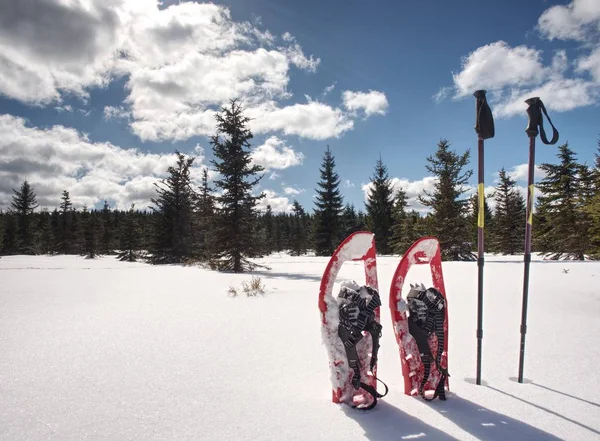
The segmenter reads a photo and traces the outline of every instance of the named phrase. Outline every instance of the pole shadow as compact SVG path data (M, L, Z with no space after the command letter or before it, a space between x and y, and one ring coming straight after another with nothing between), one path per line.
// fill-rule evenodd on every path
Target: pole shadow
M428 404L458 426L478 439L489 441L506 441L511 440L530 441L561 441L561 439L539 428L497 412L493 411L450 392L446 401L433 401Z
M376 408L366 412L344 406L344 412L351 418L361 425L364 430L364 434L367 439L374 441L394 441L409 440L440 441L458 441L456 438L443 431L425 423L425 422L404 412L385 401L379 401Z
M531 402L501 390L488 385L486 387L502 394L510 397L551 414L587 430L597 435L600 435L600 431L584 424L571 418L565 416L557 412L537 404Z
M591 405L596 407L600 407L600 404L580 397L561 391L549 387L535 382L531 380L524 379L524 383L530 384L543 389L565 396ZM516 377L510 377L510 381L518 381Z

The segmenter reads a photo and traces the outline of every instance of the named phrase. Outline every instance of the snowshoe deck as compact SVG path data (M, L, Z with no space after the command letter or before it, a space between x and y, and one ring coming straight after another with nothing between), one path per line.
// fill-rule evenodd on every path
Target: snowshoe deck
M353 369L348 365L345 348L338 334L339 316L337 299L332 292L339 271L343 264L350 261L364 261L365 284L378 290L375 241L373 233L360 231L350 235L341 243L330 259L321 280L318 305L321 313L322 329L322 338L328 352L332 386L332 402L337 403L345 403L354 407L368 407L373 401L372 394L362 388L356 389L352 386ZM364 337L356 344L356 348L360 365L360 381L376 390L376 365L370 373L370 357L372 353L372 339ZM380 323L380 307L374 310L376 323Z
M389 305L395 334L399 349L405 386L405 394L415 396L419 395L420 387L425 374L425 370L416 341L410 333L408 324L406 304L402 296L402 290L408 273L412 265L429 264L432 276L433 286L443 295L446 304L444 326L444 349L441 359L441 365L443 369L448 369L448 313L446 293L444 283L441 263L440 244L436 237L424 237L414 242L403 256L394 274L390 289ZM430 365L430 373L427 381L424 386L423 391L426 397L433 395L442 375L433 361ZM433 333L428 340L429 345L433 354L437 353L437 337ZM446 376L445 390L449 390L449 381Z

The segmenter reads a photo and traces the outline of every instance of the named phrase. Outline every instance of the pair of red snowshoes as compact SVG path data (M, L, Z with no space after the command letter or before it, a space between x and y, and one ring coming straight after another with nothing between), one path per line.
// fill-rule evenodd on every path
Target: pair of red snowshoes
M365 410L375 407L377 399L386 395L377 392L377 355L381 328L375 242L373 233L360 231L350 235L340 244L328 263L321 281L319 299L322 323L322 337L328 352L330 364L333 402L346 404ZM413 396L421 395L426 401L437 398L445 399L445 391L449 389L448 360L448 309L441 264L440 245L436 237L423 237L415 242L402 257L393 277L389 294L389 304L394 331L399 348L405 387L405 394ZM365 285L361 287L353 281L342 283L339 295L334 296L332 291L339 271L344 263L351 261L364 261ZM428 289L423 285L411 285L411 290L405 301L402 295L402 289L411 265L430 264L433 287ZM428 332L435 323L417 315L414 305L428 306L440 310L436 332ZM426 332L416 325L420 317ZM369 319L360 315L365 311L371 314ZM356 324L353 332L349 322Z

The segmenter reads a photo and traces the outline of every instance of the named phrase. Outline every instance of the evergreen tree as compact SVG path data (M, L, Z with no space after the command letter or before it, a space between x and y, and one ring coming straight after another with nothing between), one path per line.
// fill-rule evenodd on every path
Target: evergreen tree
M6 255L10 255L18 253L17 242L17 231L16 216L9 212L4 215L3 238L1 245L2 254Z
M342 236L344 238L355 232L364 230L366 227L364 220L364 218L362 224L355 209L354 204L347 203L344 208L342 214L342 224L343 232Z
M216 115L217 123L217 132L210 140L216 160L210 161L222 178L215 181L215 185L223 190L222 194L216 198L217 206L216 211L218 220L214 228L215 250L215 259L212 263L220 270L229 270L237 273L254 268L256 265L251 263L247 257L257 254L261 245L254 234L257 215L257 202L264 197L264 192L257 196L252 196L252 190L264 175L255 176L265 168L252 163L249 140L253 138L252 132L247 126L249 118L244 116L242 107L234 100L229 108L224 108Z
M426 158L430 164L425 167L429 172L433 173L436 178L435 188L432 194L425 191L423 195L419 195L419 200L423 205L432 209L432 226L433 232L440 242L443 260L473 260L476 258L471 251L471 231L467 215L469 210L468 199L460 196L467 191L466 185L472 174L472 169L465 172L461 171L469 162L470 151L468 150L462 155L458 155L453 151L449 150L449 144L447 140L441 140L438 144L438 148L435 154Z
M62 254L68 254L72 252L73 248L73 238L72 229L73 221L72 204L68 190L63 190L60 206L60 227L58 249Z
M398 188L394 199L393 214L393 223L391 239L391 249L392 253L401 255L404 254L414 241L414 233L410 234L415 222L413 218L409 218L407 211L408 205L408 199L406 193L402 188Z
M265 240L264 242L265 252L268 256L273 252L274 222L272 212L271 204L267 204L266 211L264 216L265 234ZM278 238L279 240L275 240L276 242L280 242L280 235L281 233L279 227L278 229L279 236Z
M327 256L332 255L339 243L343 234L342 227L342 221L343 199L339 189L340 179L335 170L335 161L328 144L320 170L321 181L317 183L320 188L316 190L317 196L315 199L315 213L314 238L315 254L318 256Z
M373 187L369 192L366 203L367 217L368 215L367 225L370 231L375 234L376 248L378 253L383 254L390 254L391 250L390 241L392 233L393 215L394 202L393 195L393 188L387 170L380 157L376 164L374 176L372 178Z
M576 156L566 143L560 146L557 156L560 160L559 164L542 163L539 168L547 174L537 185L541 192L538 201L539 211L543 214L545 221L536 238L539 252L550 254L551 258L557 259L564 255L568 258L583 260L589 240L585 231L580 231L581 219L579 207L579 196L581 189L580 173L581 167L576 161Z
M102 235L100 242L100 253L107 255L113 252L114 240L114 232L111 223L111 212L110 207L107 201L105 199L103 208L101 213Z
M134 211L134 204L132 204L130 210L126 215L125 220L122 224L122 230L120 236L120 251L117 258L121 261L127 261L132 262L137 261L141 237L141 232L136 218L136 214Z
M12 198L11 208L16 217L17 229L17 241L18 253L23 254L36 254L35 249L35 228L33 224L34 215L34 211L38 206L35 193L26 179L18 191L13 189L14 194Z
M430 207L432 211L430 220L432 232L439 240L442 251L442 259L447 260L473 260L476 258L471 251L471 230L467 216L469 211L469 199L460 196L467 191L466 184L473 173L472 169L464 172L463 168L469 163L470 152L468 149L464 154L459 155L449 149L450 145L447 140L442 139L438 144L438 148L435 154L426 158L429 163L426 167L436 178L435 188L432 194L425 191L419 196L419 200L425 207Z
M98 239L100 235L100 223L97 219L96 210L89 212L85 206L84 207L81 218L82 222L83 242L83 252L87 259L93 259L97 257L98 253Z
M52 221L50 213L45 209L43 209L40 214L39 225L39 249L41 253L46 254L52 254L55 250L55 243L53 231Z
M195 159L194 157L187 157L179 151L175 151L177 158L177 165L168 167L168 177L160 181L165 187L155 184L158 197L150 199L155 206L151 208L156 215L154 219L152 239L150 245L151 263L182 263L187 259L193 257L194 245L194 238L192 225L193 209L196 203L196 194L191 186L190 169Z
M294 199L292 207L293 215L293 225L291 233L291 248L292 254L298 256L302 254L306 254L307 245L306 242L305 213L303 208L298 201Z
M215 247L211 239L211 234L214 224L214 211L215 207L214 198L212 194L213 189L209 186L208 179L208 169L204 167L202 174L202 182L200 190L200 194L198 200L198 208L199 224L197 228L198 230L198 243L201 251L200 252L202 256L205 260L210 260L212 251L211 250Z
M494 200L496 204L495 213L495 227L491 239L494 251L506 255L513 255L524 251L524 234L526 210L526 204L524 198L517 188L516 181L509 176L503 167L499 172L499 182L495 190Z

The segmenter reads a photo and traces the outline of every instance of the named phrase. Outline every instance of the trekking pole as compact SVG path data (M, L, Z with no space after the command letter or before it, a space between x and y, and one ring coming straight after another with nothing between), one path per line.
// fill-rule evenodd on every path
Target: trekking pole
M527 330L527 312L528 302L529 280L531 256L532 229L534 194L535 143L535 139L539 132L543 144L555 144L558 140L559 134L547 114L545 107L539 97L534 97L526 100L525 103L528 104L527 113L529 117L529 121L526 131L529 138L528 186L526 212L525 246L524 257L524 273L522 307L522 313L520 331L521 335L518 380L519 383L523 383L523 373L525 349L525 338ZM548 141L543 127L542 110L553 128L553 137L551 141Z
M476 381L477 386L481 384L482 339L483 339L483 278L484 256L484 224L485 212L484 175L484 140L494 136L494 124L492 112L487 103L485 94L486 90L479 90L474 93L476 100L476 122L475 129L478 135L478 244L478 297L477 320L477 358Z

